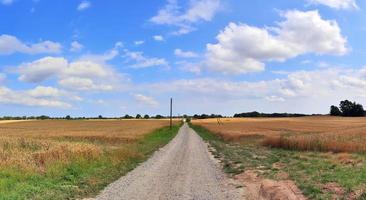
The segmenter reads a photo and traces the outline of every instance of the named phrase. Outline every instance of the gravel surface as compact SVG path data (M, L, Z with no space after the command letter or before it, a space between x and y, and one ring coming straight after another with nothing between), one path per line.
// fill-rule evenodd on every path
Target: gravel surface
M220 169L220 167L208 151L207 145L203 141L187 124L184 124L179 131L178 135L167 145L155 153L151 158L129 173L104 189L101 194L95 198L99 200L169 200L181 199L184 200L190 199L199 200L218 200L243 199L241 189L237 189L233 180L229 179Z

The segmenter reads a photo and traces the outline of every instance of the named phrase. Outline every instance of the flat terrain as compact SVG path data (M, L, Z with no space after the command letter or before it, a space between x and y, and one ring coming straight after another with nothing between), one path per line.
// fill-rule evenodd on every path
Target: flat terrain
M0 126L0 199L66 199L71 197L88 196L96 193L106 185L135 167L140 162L146 159L150 154L173 138L178 129L176 125L172 131L163 127L169 126L169 121L165 120L41 120L39 121L25 121L13 122L1 121Z
M154 154L149 160L128 174L106 188L97 198L99 200L137 200L141 199L158 200L186 200L190 199L201 200L214 200L241 199L239 191L233 185L229 185L229 181L223 173L215 161L211 158L206 145L196 133L185 124L180 130L178 134L169 144L159 151Z
M227 139L238 138L249 135L255 135L272 136L287 133L293 133L297 134L308 133L327 133L336 134L340 133L345 134L366 134L366 118L345 118L339 117L317 116L312 117L282 118L220 118L220 124L218 124L217 119L212 119L194 120L193 123L201 125L209 130L221 135Z
M271 179L277 181L293 180L302 191L305 196L311 199L366 199L366 127L366 118L325 117L277 118L263 118L221 119L193 120L193 128L216 149L216 157L220 158L224 164L225 171L240 179L246 178L246 174L254 172L264 179Z

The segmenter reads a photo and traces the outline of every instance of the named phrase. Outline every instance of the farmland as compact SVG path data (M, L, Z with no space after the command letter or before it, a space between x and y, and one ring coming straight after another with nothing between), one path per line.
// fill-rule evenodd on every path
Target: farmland
M62 199L89 196L95 194L106 185L132 169L139 163L146 159L153 151L165 144L176 134L178 128L177 124L172 131L165 127L170 123L165 120L45 120L39 121L24 121L7 123L0 122L0 199Z
M364 145L366 141L366 118L321 117L277 118L259 118L221 119L193 120L193 128L216 149L216 156L222 160L225 171L238 177L245 172L254 171L262 177L280 181L289 179L294 181L306 196L311 199L364 199L366 195L366 158Z

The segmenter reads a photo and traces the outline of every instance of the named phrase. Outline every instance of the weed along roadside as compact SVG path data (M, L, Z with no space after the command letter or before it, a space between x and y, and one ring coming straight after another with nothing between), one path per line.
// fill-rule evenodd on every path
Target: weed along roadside
M213 147L212 154L221 161L225 172L241 181L248 191L248 199L254 199L261 195L263 197L284 195L296 199L308 198L309 199L351 199L362 200L366 199L366 155L354 153L345 154L308 151L289 150L283 149L265 147L263 144L264 136L254 135L243 136L234 140L226 140L198 124L191 123L190 126L206 141Z
M169 126L156 129L136 140L131 140L115 143L105 143L101 141L96 141L84 140L80 143L98 145L101 151L94 156L80 156L76 154L66 162L59 160L55 160L46 164L39 170L29 169L22 167L14 167L1 165L0 176L0 199L51 199L55 200L62 199L78 199L86 197L92 197L110 183L114 181L136 167L140 163L146 160L157 150L169 142L178 132L180 125L176 122L170 130Z

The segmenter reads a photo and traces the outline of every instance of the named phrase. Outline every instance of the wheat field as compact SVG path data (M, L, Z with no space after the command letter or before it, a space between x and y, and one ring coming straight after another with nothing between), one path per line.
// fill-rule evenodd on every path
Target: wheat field
M314 151L349 152L366 152L366 146L364 145L366 141L366 118L351 118L320 116L313 116L311 117L285 118L231 118L215 119L193 120L193 123L200 125L228 140L239 140L248 136L260 136L264 138L262 142L265 146L297 150Z
M163 120L74 120L45 120L41 121L8 121L10 122L2 121L0 124L0 168L17 167L23 169L43 172L49 165L56 162L67 163L74 159L85 159L90 160L95 159L108 152L117 149L121 156L128 156L129 151L125 144L131 143L156 129L169 125L169 121Z

